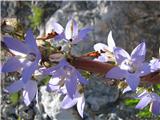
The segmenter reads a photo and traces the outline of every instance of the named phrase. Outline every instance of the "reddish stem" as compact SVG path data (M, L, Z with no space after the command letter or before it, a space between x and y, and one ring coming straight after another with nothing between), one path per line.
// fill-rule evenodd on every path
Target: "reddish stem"
M71 59L70 63L78 69L86 70L87 71L101 74L105 74L114 67L116 66L108 63L103 63L96 61L89 60L79 57L73 57L73 59ZM155 84L159 84L160 82L160 70L158 70L145 76L143 76L141 77L141 81L146 82L152 83Z

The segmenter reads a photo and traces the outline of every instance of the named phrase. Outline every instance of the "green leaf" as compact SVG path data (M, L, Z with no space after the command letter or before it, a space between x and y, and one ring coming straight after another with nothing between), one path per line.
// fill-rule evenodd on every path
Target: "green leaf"
M43 84L41 85L47 85L51 77L52 76L47 76L43 79L42 79L41 83Z
M20 98L20 94L17 92L15 93L10 94L10 96L9 97L12 104L15 105L17 104Z
M133 107L134 106L137 104L138 104L139 100L137 99L125 99L124 102L125 105Z

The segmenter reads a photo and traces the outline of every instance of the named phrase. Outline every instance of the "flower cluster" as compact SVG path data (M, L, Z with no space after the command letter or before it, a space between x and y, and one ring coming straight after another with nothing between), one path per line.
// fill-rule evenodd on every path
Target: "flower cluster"
M2 68L2 72L12 72L17 71L22 74L20 80L17 80L5 89L5 92L12 93L22 90L22 96L24 103L28 106L34 99L38 92L37 82L33 76L36 70L40 70L43 76L50 75L51 77L47 85L47 91L52 92L56 92L64 97L62 101L61 106L64 110L72 107L77 104L77 109L79 114L83 119L83 114L85 103L85 97L84 92L85 88L84 86L88 84L88 80L85 79L72 63L73 58L72 57L71 52L61 51L55 51L56 55L53 53L52 57L54 57L60 53L64 55L62 59L56 59L57 65L52 66L48 68L42 64L42 60L45 55L41 54L41 53L36 43L36 40L31 30L28 30L24 42L10 37L4 37L4 44L8 47L9 51L13 53L13 56L9 58ZM98 43L94 45L94 50L98 53L93 60L92 63L103 63L103 65L112 61L115 66L106 73L106 77L118 80L123 80L129 85L124 89L123 93L130 91L136 91L140 83L141 77L153 72L160 70L160 59L155 58L149 62L145 62L146 48L145 42L140 43L129 55L124 49L116 46L114 41L112 37L112 31L110 31L107 39L108 45L102 43ZM62 40L71 45L71 47L75 44L77 44L81 41L85 40L86 35L93 29L89 28L84 28L78 31L78 24L72 17L67 23L65 29L58 23L53 23L52 27L56 34L54 37L55 41L59 41ZM135 97L141 101L137 104L136 108L141 109L148 105L150 102L150 110L156 115L160 115L160 96L153 91L149 92L147 90ZM45 67L44 69L40 69L41 67Z

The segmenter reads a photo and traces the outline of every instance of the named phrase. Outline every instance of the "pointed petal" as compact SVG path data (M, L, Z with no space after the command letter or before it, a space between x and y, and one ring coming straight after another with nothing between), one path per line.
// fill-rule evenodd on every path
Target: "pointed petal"
M23 84L22 80L17 80L19 81L16 81L6 88L5 91L11 93L17 92L23 88Z
M56 91L60 89L60 86L58 85L53 85L49 83L48 84L46 90L49 91Z
M132 89L128 86L123 90L122 94L123 92L123 94L127 92L132 91Z
M68 109L72 107L77 103L77 99L73 99L71 98L67 95L66 95L63 100L61 104L61 108L66 109Z
M82 95L76 100L78 100L77 105L77 109L81 117L83 118L83 114L85 103L84 95Z
M142 109L148 105L151 101L151 98L147 96L144 96L139 102L136 106L137 109Z
M115 46L116 48L115 43L112 36L112 31L110 31L108 36L107 43L108 41L108 46L109 46L111 53L112 51L113 53Z
M156 115L160 115L160 102L154 101L153 102L151 108L152 113Z
M2 72L12 72L17 70L21 68L22 66L23 68L23 66L19 60L15 57L11 57L11 59L10 57L4 65L2 69Z
M53 77L55 76L51 77L50 81L49 79L49 84L56 85L58 85L61 80L59 77Z
M55 22L54 24L53 22L53 27L56 33L61 34L64 30L64 29L60 24Z
M67 24L65 30L65 36L67 40L74 39L72 38L78 36L78 25L74 19L70 19Z
M37 46L36 39L34 37L33 33L31 29L29 29L26 34L25 41L27 43L30 48L31 50L32 48L32 52L36 52L37 53L38 52L39 54L39 50Z
M128 59L130 59L130 56L124 49L116 47L114 50L115 57L118 64L121 64L123 60Z
M150 73L151 71L152 73L151 66L150 68L149 63L143 63L139 66L140 76L144 76Z
M24 103L28 106L34 98L38 90L37 88L37 84L36 81L30 80L29 80L25 85L23 93L23 97Z
M55 36L54 39L55 41L59 41L65 38L65 37L64 33L62 33L60 34Z
M75 76L71 76L71 77L67 79L65 83L67 91L69 96L73 99L73 97L76 91L77 85L77 78Z
M128 78L127 76L126 80L128 84L132 90L133 91L135 91L139 84L140 80L139 76L136 74L128 74Z
M16 51L21 53L28 54L29 49L24 43L19 41L19 40L14 39L10 37L4 37L4 42L7 46L9 49Z
M90 82L87 80L77 71L76 74L77 74L77 78L78 78L80 83L83 84L88 84Z
M136 64L140 64L144 61L146 52L146 47L145 42L144 42L140 44L132 51L131 56L132 61Z
M28 80L30 80L32 75L37 68L38 67L38 63L36 59L31 65L25 67L22 72L22 80L25 84Z
M98 43L94 45L94 50L100 52L102 51L100 50L104 51L108 50L108 46L102 43Z
M125 70L121 70L119 67L116 67L112 68L108 73L107 71L106 77L109 78L118 79L122 79L126 77L127 72Z
M84 28L80 30L78 34L79 37L78 38L83 40L84 38L85 40L85 36L86 37L88 33L92 31L92 28Z
M73 19L72 18L73 22L72 25L73 23L73 37L79 36L78 35L78 26L77 22Z

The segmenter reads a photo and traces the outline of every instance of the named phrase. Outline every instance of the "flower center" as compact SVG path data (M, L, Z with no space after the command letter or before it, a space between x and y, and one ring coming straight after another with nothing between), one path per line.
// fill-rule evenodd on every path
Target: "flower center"
M33 62L34 60L35 62L36 57L35 53L29 53L27 56L27 58L28 60Z
M137 68L136 67L131 60L128 59L124 61L124 63L126 66L129 73L135 73Z

